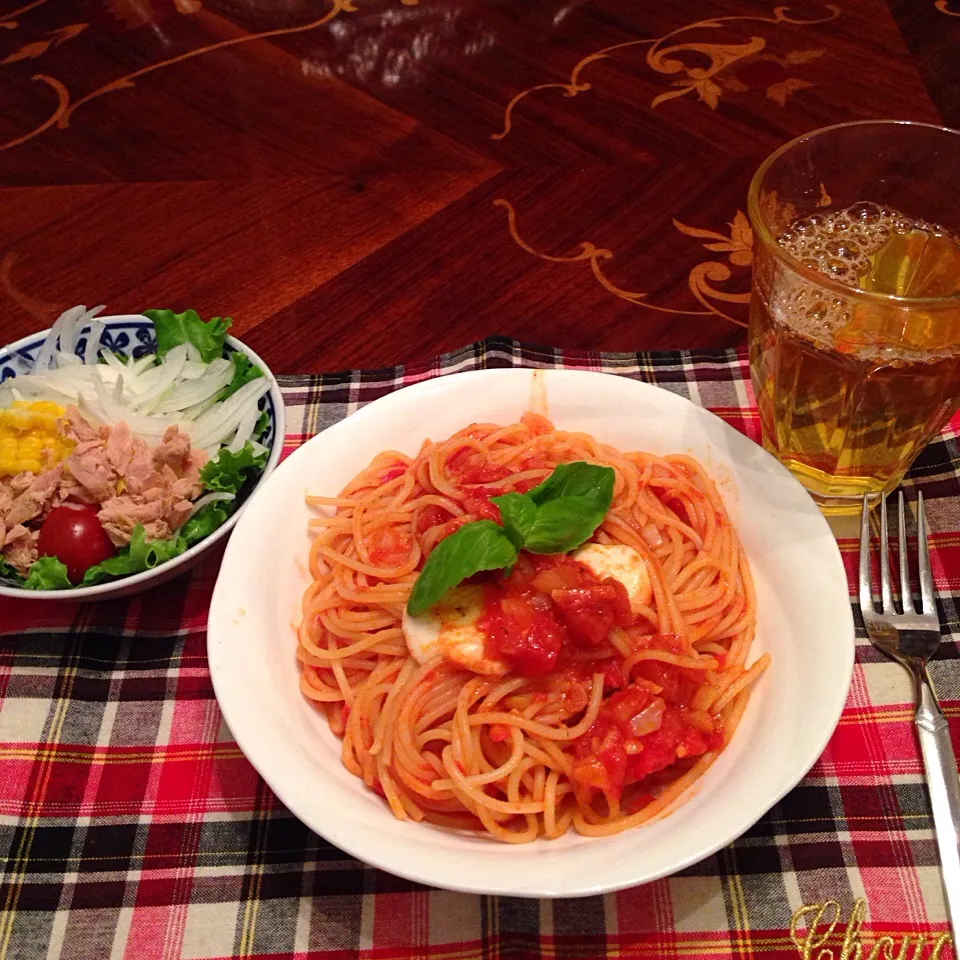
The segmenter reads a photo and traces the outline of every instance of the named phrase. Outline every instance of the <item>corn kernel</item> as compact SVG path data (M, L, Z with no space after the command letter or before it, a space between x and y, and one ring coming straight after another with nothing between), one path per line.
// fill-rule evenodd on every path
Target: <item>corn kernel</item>
M0 410L0 476L13 475L23 471L37 473L63 460L73 447L73 443L61 437L57 430L58 423L65 410L53 401L16 401L10 407Z

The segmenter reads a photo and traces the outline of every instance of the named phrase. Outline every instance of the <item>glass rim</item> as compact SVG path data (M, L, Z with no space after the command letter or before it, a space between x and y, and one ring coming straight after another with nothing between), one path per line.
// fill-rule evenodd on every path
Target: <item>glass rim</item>
M884 119L845 122L815 129L792 139L781 146L767 157L756 171L748 188L747 211L755 238L769 247L799 275L810 282L842 295L891 306L936 305L955 306L960 297L960 292L949 296L927 297L913 297L869 291L846 284L808 267L779 243L768 228L760 212L759 201L760 185L772 165L786 153L803 143L838 130L862 126L887 127L907 127L922 128L957 137L960 149L960 131L940 125L908 120Z

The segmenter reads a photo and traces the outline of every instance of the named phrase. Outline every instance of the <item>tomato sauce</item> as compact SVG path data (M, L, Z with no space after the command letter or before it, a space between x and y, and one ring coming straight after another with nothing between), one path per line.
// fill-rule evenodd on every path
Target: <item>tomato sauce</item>
M602 793L610 804L618 804L625 788L672 766L677 762L695 758L723 746L723 732L716 720L702 712L689 709L686 697L696 689L695 684L678 682L670 674L692 673L654 661L647 661L640 666L656 664L658 680L667 680L664 685L641 676L629 685L606 698L596 720L589 730L575 742L572 777L578 789L589 798L597 792ZM636 797L631 797L631 806L638 809Z
M471 448L465 447L448 459L446 467L451 479L459 486L472 486L497 482L507 479L513 472L509 467L491 462L487 456L479 453Z
M613 627L628 627L633 620L628 597L622 584L610 578L600 580L584 565L565 555L521 555L507 579L487 579L484 590L485 609L477 625L487 640L486 657L507 662L514 673L530 677L542 676L554 671L561 662L561 654L567 649L596 647L606 642Z
M412 545L411 537L402 527L381 527L371 534L368 541L368 548L371 565L381 567L389 567L398 566L408 559Z
M574 742L573 783L587 804L600 793L611 806L619 805L625 790L673 766L723 747L723 732L715 718L688 708L704 674L654 660L640 661L626 678L620 653L590 659L589 651L601 652L616 627L634 650L653 648L683 655L687 648L680 637L648 633L649 625L634 622L627 592L618 580L598 578L589 568L566 555L541 556L522 553L506 579L500 572L477 575L473 580L484 585L484 612L477 625L486 638L486 658L506 662L513 674L540 679L569 718L576 718L587 706L592 675L603 673L605 700L591 729ZM445 522L444 537L469 520L486 519L501 523L500 512L490 499L506 491L500 483L514 472L465 447L446 462L449 477L461 490L466 517L453 519L437 508L427 508L420 517L419 531ZM686 504L668 489L659 491L659 499L684 522L690 522ZM644 807L654 796L642 787L629 791L622 807L629 813ZM521 471L551 467L533 455L519 464ZM507 739L508 728L494 724L489 734L496 743ZM524 493L538 484L532 479L514 488Z

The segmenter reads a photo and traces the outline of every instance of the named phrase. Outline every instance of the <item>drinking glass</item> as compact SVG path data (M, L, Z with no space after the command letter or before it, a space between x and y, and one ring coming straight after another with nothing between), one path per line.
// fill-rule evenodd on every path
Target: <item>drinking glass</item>
M764 446L791 470L826 513L856 512L865 493L876 498L893 490L927 442L938 433L960 405L960 132L930 125L896 121L866 121L828 127L800 137L777 150L758 170L749 189L748 210L755 237L753 286L748 333L751 373L760 415Z

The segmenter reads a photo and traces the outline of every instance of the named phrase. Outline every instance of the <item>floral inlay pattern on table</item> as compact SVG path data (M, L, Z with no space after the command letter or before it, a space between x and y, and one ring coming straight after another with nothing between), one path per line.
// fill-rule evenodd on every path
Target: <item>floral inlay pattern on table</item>
M519 103L534 92L550 89L561 90L568 99L592 89L593 85L581 79L584 70L592 63L609 58L614 52L649 44L645 62L652 70L665 75L683 75L671 82L674 89L655 96L649 105L653 108L666 101L695 93L700 101L715 110L724 91L743 92L758 85L741 77L732 68L748 58L766 62L784 72L766 85L766 96L783 107L792 92L815 85L811 82L785 73L786 69L798 68L823 54L823 49L790 51L785 57L757 56L767 47L767 40L756 35L743 43L670 42L693 30L720 29L733 22L749 22L811 26L826 23L840 16L840 8L826 3L827 15L808 19L796 19L790 16L788 6L776 6L772 17L752 16L733 16L713 18L686 25L655 39L647 38L628 41L603 48L581 59L573 68L566 82L550 82L529 87L512 98L505 108L502 130L490 135L493 140L503 139L511 133L514 112ZM698 62L705 56L710 61L708 66L691 65L683 59L683 54L693 54Z
M688 273L687 282L691 293L705 309L676 309L650 303L645 292L629 291L614 284L604 273L602 262L614 259L614 252L585 240L579 244L579 252L567 255L553 255L541 252L522 239L518 230L516 211L512 204L504 198L496 198L493 205L506 210L508 227L512 240L524 251L544 261L558 263L588 262L595 279L613 295L636 305L664 313L693 316L715 315L741 326L747 326L745 321L724 311L714 301L729 304L748 304L750 299L750 292L731 292L716 288L714 284L728 282L735 274L725 262L713 259L698 263ZM738 210L730 224L729 236L717 232L688 226L673 218L672 224L681 234L708 241L702 245L707 251L727 253L730 265L743 271L749 280L748 268L752 265L753 235L746 215Z
M57 95L57 104L51 115L35 128L19 137L0 144L0 152L27 142L55 126L61 129L67 128L74 113L79 107L105 94L135 87L137 79L163 69L217 50L253 41L307 32L321 27L342 13L353 13L357 11L352 0L330 0L330 8L319 18L298 26L280 28L232 38L201 47L130 73L116 79L75 100L66 86L54 76L41 73L33 74L31 80L47 84ZM48 0L37 1L12 12L0 23L0 27L14 29L19 25L14 18L39 6ZM43 50L37 50L17 59L43 55L49 48L50 44L45 44ZM70 28L73 37L84 28L86 24L77 24Z

